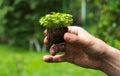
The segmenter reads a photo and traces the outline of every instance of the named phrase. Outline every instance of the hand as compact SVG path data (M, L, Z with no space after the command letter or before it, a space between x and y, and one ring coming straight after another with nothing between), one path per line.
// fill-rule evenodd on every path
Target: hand
M44 61L49 62L66 62L64 61L69 62L75 64L82 67L91 68L103 71L104 72L108 75L111 76L120 76L120 52L119 50L112 47L108 45L101 40L97 38L96 38L91 35L86 31L83 28L75 26L71 26L69 27L68 28L68 32L64 34L65 44L55 44L51 47L50 51L51 55L48 55L43 57ZM47 38L47 31L45 31L46 37L44 40L44 43L46 44L50 43L49 42ZM58 52L64 52L64 54L62 55L57 55Z
M51 47L50 51L51 55L47 56L44 56L44 61L49 62L62 62L66 61L72 63L83 67L92 68L99 69L101 64L102 59L107 57L107 53L105 52L108 52L103 50L105 50L107 45L102 41L96 38L91 35L86 31L83 28L75 26L71 26L67 28L69 29L67 33L65 33L64 38L66 42L65 41L65 45L61 44L55 44ZM50 42L47 39L47 31L45 31L46 37L44 41L45 44L47 44ZM64 52L64 54L62 55L55 55L59 52Z

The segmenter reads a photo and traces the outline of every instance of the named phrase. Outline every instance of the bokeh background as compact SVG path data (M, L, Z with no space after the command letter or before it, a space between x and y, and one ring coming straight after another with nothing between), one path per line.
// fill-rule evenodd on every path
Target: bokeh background
M72 14L74 19L74 24L73 22L72 26L81 26L93 35L103 40L110 45L118 49L120 49L120 0L0 0L0 76L108 76L102 72L90 69L87 69L76 66L72 64L66 63L49 64L44 62L42 59L43 55L48 54L49 54L49 46L44 45L43 41L44 37L43 31L44 33L45 28L40 25L39 22L39 18L40 18L45 15L52 12L60 12Z

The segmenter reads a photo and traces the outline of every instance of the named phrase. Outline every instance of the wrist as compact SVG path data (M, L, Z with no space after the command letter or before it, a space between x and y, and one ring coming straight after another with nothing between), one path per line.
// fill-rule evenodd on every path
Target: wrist
M108 49L106 50L107 52L107 57L102 60L101 67L101 71L106 72L104 73L108 74L108 76L119 76L120 72L120 51L112 47L108 46Z

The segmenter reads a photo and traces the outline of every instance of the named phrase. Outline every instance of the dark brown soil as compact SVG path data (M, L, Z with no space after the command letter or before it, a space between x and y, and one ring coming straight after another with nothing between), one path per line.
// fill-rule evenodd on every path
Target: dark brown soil
M63 37L65 32L68 32L68 28L66 27L63 27L59 28L49 28L47 29L48 33L48 40L50 44L54 44L61 43L65 42Z

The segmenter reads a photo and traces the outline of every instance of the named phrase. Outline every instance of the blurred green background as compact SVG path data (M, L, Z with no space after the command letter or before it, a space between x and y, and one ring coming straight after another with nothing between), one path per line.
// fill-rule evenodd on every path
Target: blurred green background
M74 19L74 23L71 25L80 26L84 28L89 32L95 36L103 40L110 45L118 49L120 49L120 33L119 35L120 29L120 0L69 0L0 0L0 76L79 76L107 76L102 72L94 70L82 68L68 63L64 63L50 64L43 62L42 57L43 55L48 54L49 54L49 46L44 45L43 42L44 36L43 31L46 29L40 25L38 21L40 17L51 12L62 12L72 14Z

